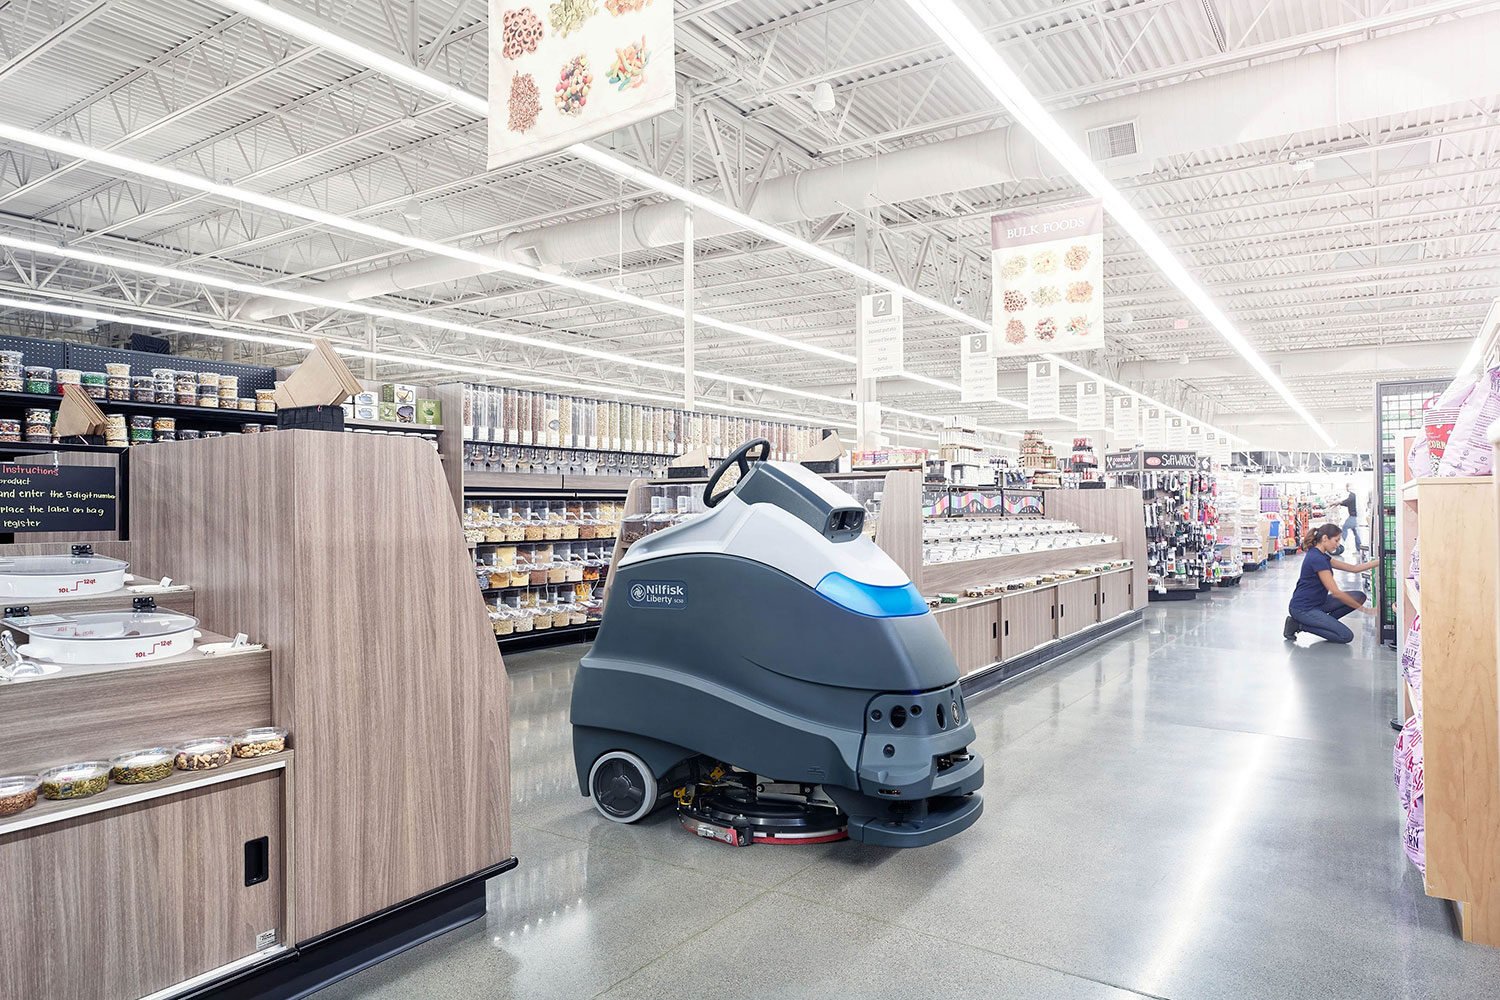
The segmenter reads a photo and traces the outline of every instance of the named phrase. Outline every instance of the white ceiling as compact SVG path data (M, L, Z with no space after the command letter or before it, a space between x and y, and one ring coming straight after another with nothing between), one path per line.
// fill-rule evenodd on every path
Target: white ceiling
M444 243L483 250L508 236L661 199L562 153L486 173L483 123L465 112L203 0L15 0L0 4L0 121L63 136ZM1116 180L1272 363L1295 362L1286 380L1348 447L1368 448L1374 380L1450 373L1495 296L1500 255L1500 74L1490 91L1442 105L1282 135L1261 127L1252 141L1199 147L1192 136L1222 133L1208 121L1176 121L1184 151L1133 160ZM760 181L1006 125L1006 118L898 0L677 0L679 94L697 108L688 165L680 112L599 141L657 173L743 207ZM1042 99L1059 112L1244 69L1495 13L1500 4L1405 0L976 0L967 5L988 36ZM261 284L301 288L422 258L407 249L222 199L0 143L0 232ZM266 332L304 331L400 351L681 394L680 375L432 330L327 308L252 323L238 317L246 296L0 247L0 295L71 300L126 313ZM1300 446L1309 435L1250 372L1122 235L1109 231L1106 276L1109 347L1081 360L1090 367L1267 445ZM1079 196L1062 178L1014 181L891 204L863 205L787 227L854 260L867 233L871 267L979 317L988 312L988 216L998 210ZM673 364L683 360L680 321L496 273L382 295L371 304ZM852 354L854 278L745 232L697 241L697 308L709 315ZM485 86L487 4L481 0L283 0L360 43L413 60L436 76L480 94ZM700 326L695 363L709 371L841 397L853 392L849 366ZM677 304L683 291L680 244L568 261L570 275ZM956 321L908 307L907 369L942 380L957 379ZM973 410L992 426L1024 427L1014 407L960 407L954 394L905 380L880 387L888 405L929 414ZM757 402L785 411L852 419L847 407L757 391ZM7 309L4 323L29 334L56 333L57 317ZM819 116L805 96L823 80L835 88L836 111ZM282 363L292 355L241 344L236 356ZM1410 45L1411 73L1444 57ZM218 343L182 335L182 349L219 351ZM421 377L407 366L381 364L380 377ZM725 400L728 387L700 378L698 392ZM1269 103L1298 95L1250 95Z

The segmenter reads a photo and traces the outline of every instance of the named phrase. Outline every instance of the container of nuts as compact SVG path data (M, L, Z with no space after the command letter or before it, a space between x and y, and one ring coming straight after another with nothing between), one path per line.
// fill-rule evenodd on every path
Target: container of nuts
M233 743L233 756L241 758L254 758L282 752L286 747L287 730L279 727L260 727L247 730L236 736Z
M227 737L200 737L186 741L177 748L174 762L177 769L193 771L215 769L229 762L231 758L231 740Z
M37 802L40 778L35 775L14 775L0 778L0 817L15 815L29 808Z
M107 787L110 764L106 761L85 761L53 768L42 772L39 777L41 795L50 800L64 800L88 797L103 791Z
M110 779L119 784L140 784L158 781L170 776L174 768L174 750L165 746L134 751L111 758Z

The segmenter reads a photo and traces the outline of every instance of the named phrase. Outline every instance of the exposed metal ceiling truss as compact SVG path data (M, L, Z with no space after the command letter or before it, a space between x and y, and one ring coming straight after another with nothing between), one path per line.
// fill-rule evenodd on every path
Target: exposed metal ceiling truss
M660 198L563 153L486 172L484 123L470 114L205 0L14 0L0 5L0 119L454 246L484 250L510 234L613 213ZM1452 105L1233 145L1145 159L1118 182L1263 353L1472 339L1494 296L1500 269L1500 76L1495 91ZM1006 124L952 57L924 34L899 0L676 0L680 110L600 141L650 170L747 211L765 180ZM1051 107L1069 108L1500 9L1500 4L1402 0L1012 0L969 4L989 37ZM413 251L247 205L14 145L0 145L0 233L274 287L300 288L417 259ZM118 314L276 334L317 334L363 347L681 395L681 376L320 307L255 323L241 315L247 296L24 250L0 247L0 295L79 303ZM988 217L997 210L1078 197L1067 179L1019 181L893 204L864 204L855 191L842 212L789 225L801 237L856 259L924 294L981 317L989 311ZM1194 365L1232 353L1125 238L1107 231L1107 349L1080 361L1110 377L1136 363L1181 362L1181 375L1132 385L1224 425L1281 404L1252 372L1198 379ZM500 272L378 296L371 305L653 361L682 362L680 321ZM852 355L856 279L747 232L697 240L694 272L699 312ZM286 0L283 5L477 94L485 89L487 5L483 0ZM854 371L844 364L699 326L694 358L701 369L848 399ZM683 297L682 248L671 246L612 253L567 265L571 276L678 305ZM908 370L945 381L956 378L959 323L920 309L907 311ZM977 412L988 424L1021 428L1015 408L959 405L953 393L905 380L882 384L881 399L915 412ZM1379 369L1288 379L1299 396L1345 410L1370 405ZM28 333L110 336L67 317L4 309L4 325ZM847 406L755 391L787 412L850 419ZM286 364L294 351L240 343L236 356ZM818 114L805 95L824 81L835 89L835 112ZM746 391L699 377L698 395L743 401ZM179 349L219 353L225 342L179 333ZM378 377L421 377L410 366L381 362ZM1415 361L1401 371L1421 378L1452 369Z

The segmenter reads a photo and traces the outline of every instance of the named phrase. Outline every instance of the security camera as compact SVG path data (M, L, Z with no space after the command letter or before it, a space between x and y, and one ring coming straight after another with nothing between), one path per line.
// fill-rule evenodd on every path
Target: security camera
M964 294L961 293L954 296L954 303L957 308L962 308L966 305L967 299Z

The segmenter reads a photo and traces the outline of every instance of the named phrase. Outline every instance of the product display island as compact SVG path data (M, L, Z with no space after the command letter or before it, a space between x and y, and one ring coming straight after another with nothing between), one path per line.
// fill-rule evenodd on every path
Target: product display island
M138 581L186 580L193 586L136 594L123 574L111 592L7 603L1 634L0 714L0 916L9 936L0 969L0 995L35 1000L298 995L483 914L485 879L510 868L507 681L458 522L431 513L452 508L441 463L430 443L409 437L286 431L136 447L130 453L128 538L95 541L92 570L128 568ZM66 544L0 546L0 587L6 566L67 571L77 559ZM54 960L65 927L68 961Z

